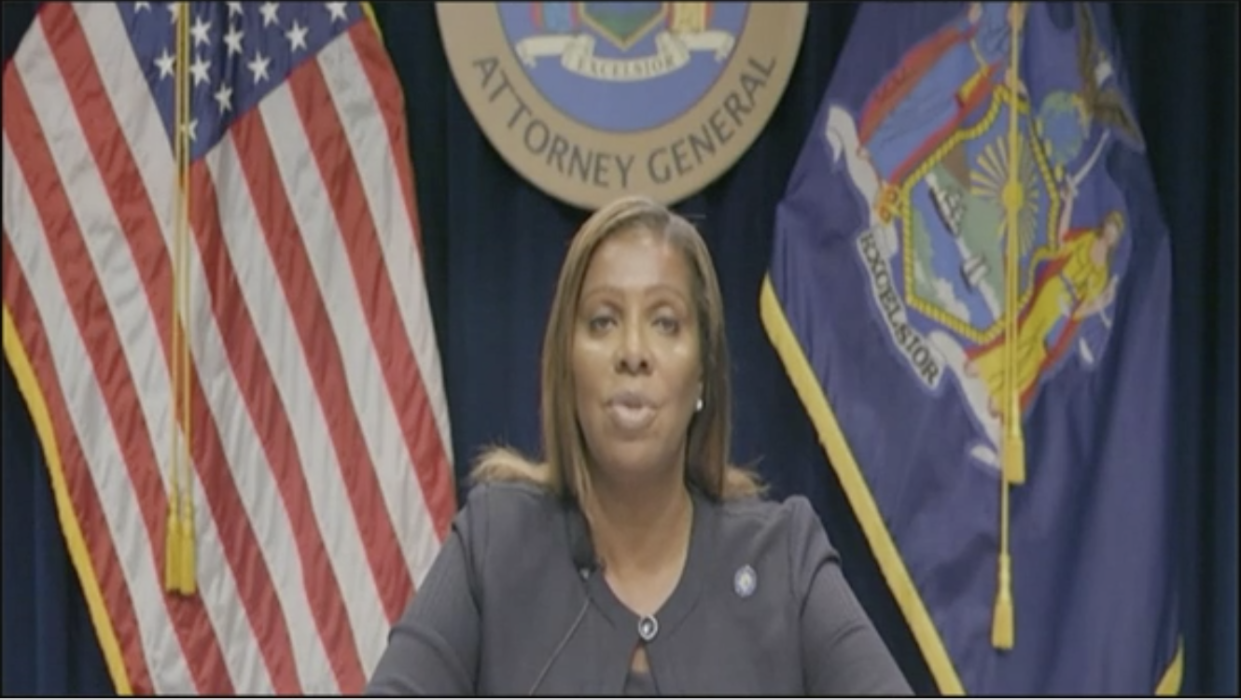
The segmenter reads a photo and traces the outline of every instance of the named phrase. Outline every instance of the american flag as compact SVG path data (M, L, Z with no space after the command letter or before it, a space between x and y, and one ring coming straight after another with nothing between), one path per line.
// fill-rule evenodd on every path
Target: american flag
M43 443L63 530L113 679L121 692L172 694L359 694L386 643L386 634L434 560L455 510L448 414L424 281L401 87L374 24L356 3L135 3L46 3L3 74L3 310L5 350ZM191 85L188 286L190 443L197 593L166 593L163 575L174 419L172 281L177 182L174 148L174 85L179 74ZM176 65L178 24L189 23L188 66Z

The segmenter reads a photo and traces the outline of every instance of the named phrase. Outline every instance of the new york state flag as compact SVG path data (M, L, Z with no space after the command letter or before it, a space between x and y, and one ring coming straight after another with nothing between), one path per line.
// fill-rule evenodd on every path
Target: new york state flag
M1145 695L1178 691L1182 662L1175 582L1171 421L1170 246L1105 5L1048 3L863 3L777 214L774 248L760 303L765 325L811 419L941 692L987 695Z

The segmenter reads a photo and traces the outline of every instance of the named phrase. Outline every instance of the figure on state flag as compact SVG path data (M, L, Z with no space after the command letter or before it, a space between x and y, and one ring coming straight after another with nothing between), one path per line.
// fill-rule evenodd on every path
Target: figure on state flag
M1005 397L1016 391L1023 415L1039 390L1076 351L1088 367L1100 359L1109 327L1106 311L1114 300L1121 271L1115 261L1125 230L1124 206L1096 209L1100 164L1113 135L1128 143L1141 142L1114 83L1111 59L1099 47L1088 11L1076 11L1078 43L1066 64L1072 84L1054 85L1035 105L1023 80L1010 69L1013 35L1021 36L1029 14L1026 3L968 3L959 15L910 49L886 75L855 114L835 104L828 108L824 134L834 161L841 161L870 214L867 230L898 274L897 287L909 312L917 314L908 328L922 336L953 376L982 439L968 450L975 460L996 468ZM1018 280L1015 300L1005 297L1009 233L1017 238ZM1092 207L1086 212L1074 207L1082 189L1089 190ZM1009 340L1006 330L1009 314L1017 315L1017 337ZM1104 326L1083 337L1086 322L1096 316ZM1009 232L1008 206L1017 207L1016 229Z

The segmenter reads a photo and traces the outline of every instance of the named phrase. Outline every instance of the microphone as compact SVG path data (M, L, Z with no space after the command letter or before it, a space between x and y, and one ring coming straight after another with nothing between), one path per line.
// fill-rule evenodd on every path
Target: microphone
M584 516L576 506L570 506L570 510L566 517L566 529L571 558L574 566L584 581L592 574L602 568L601 562L597 558L586 521Z
M591 602L588 586L590 578L603 569L603 564L597 560L584 518L578 509L572 508L566 519L566 525L571 557L574 566L583 582L584 601L569 629L558 643L555 649L540 671L527 696L533 696L540 686L553 664L563 651L582 622Z

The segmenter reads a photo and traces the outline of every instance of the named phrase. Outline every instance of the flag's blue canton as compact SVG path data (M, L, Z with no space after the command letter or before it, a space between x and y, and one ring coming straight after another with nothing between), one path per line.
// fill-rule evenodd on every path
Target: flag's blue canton
M239 116L256 106L268 93L280 86L292 71L363 17L359 3L333 2L192 2L190 6L190 62L188 76L192 84L190 132L192 157L196 160L211 149ZM176 31L182 10L180 2L129 2L118 4L133 47L155 99L171 142L174 109L176 58Z

